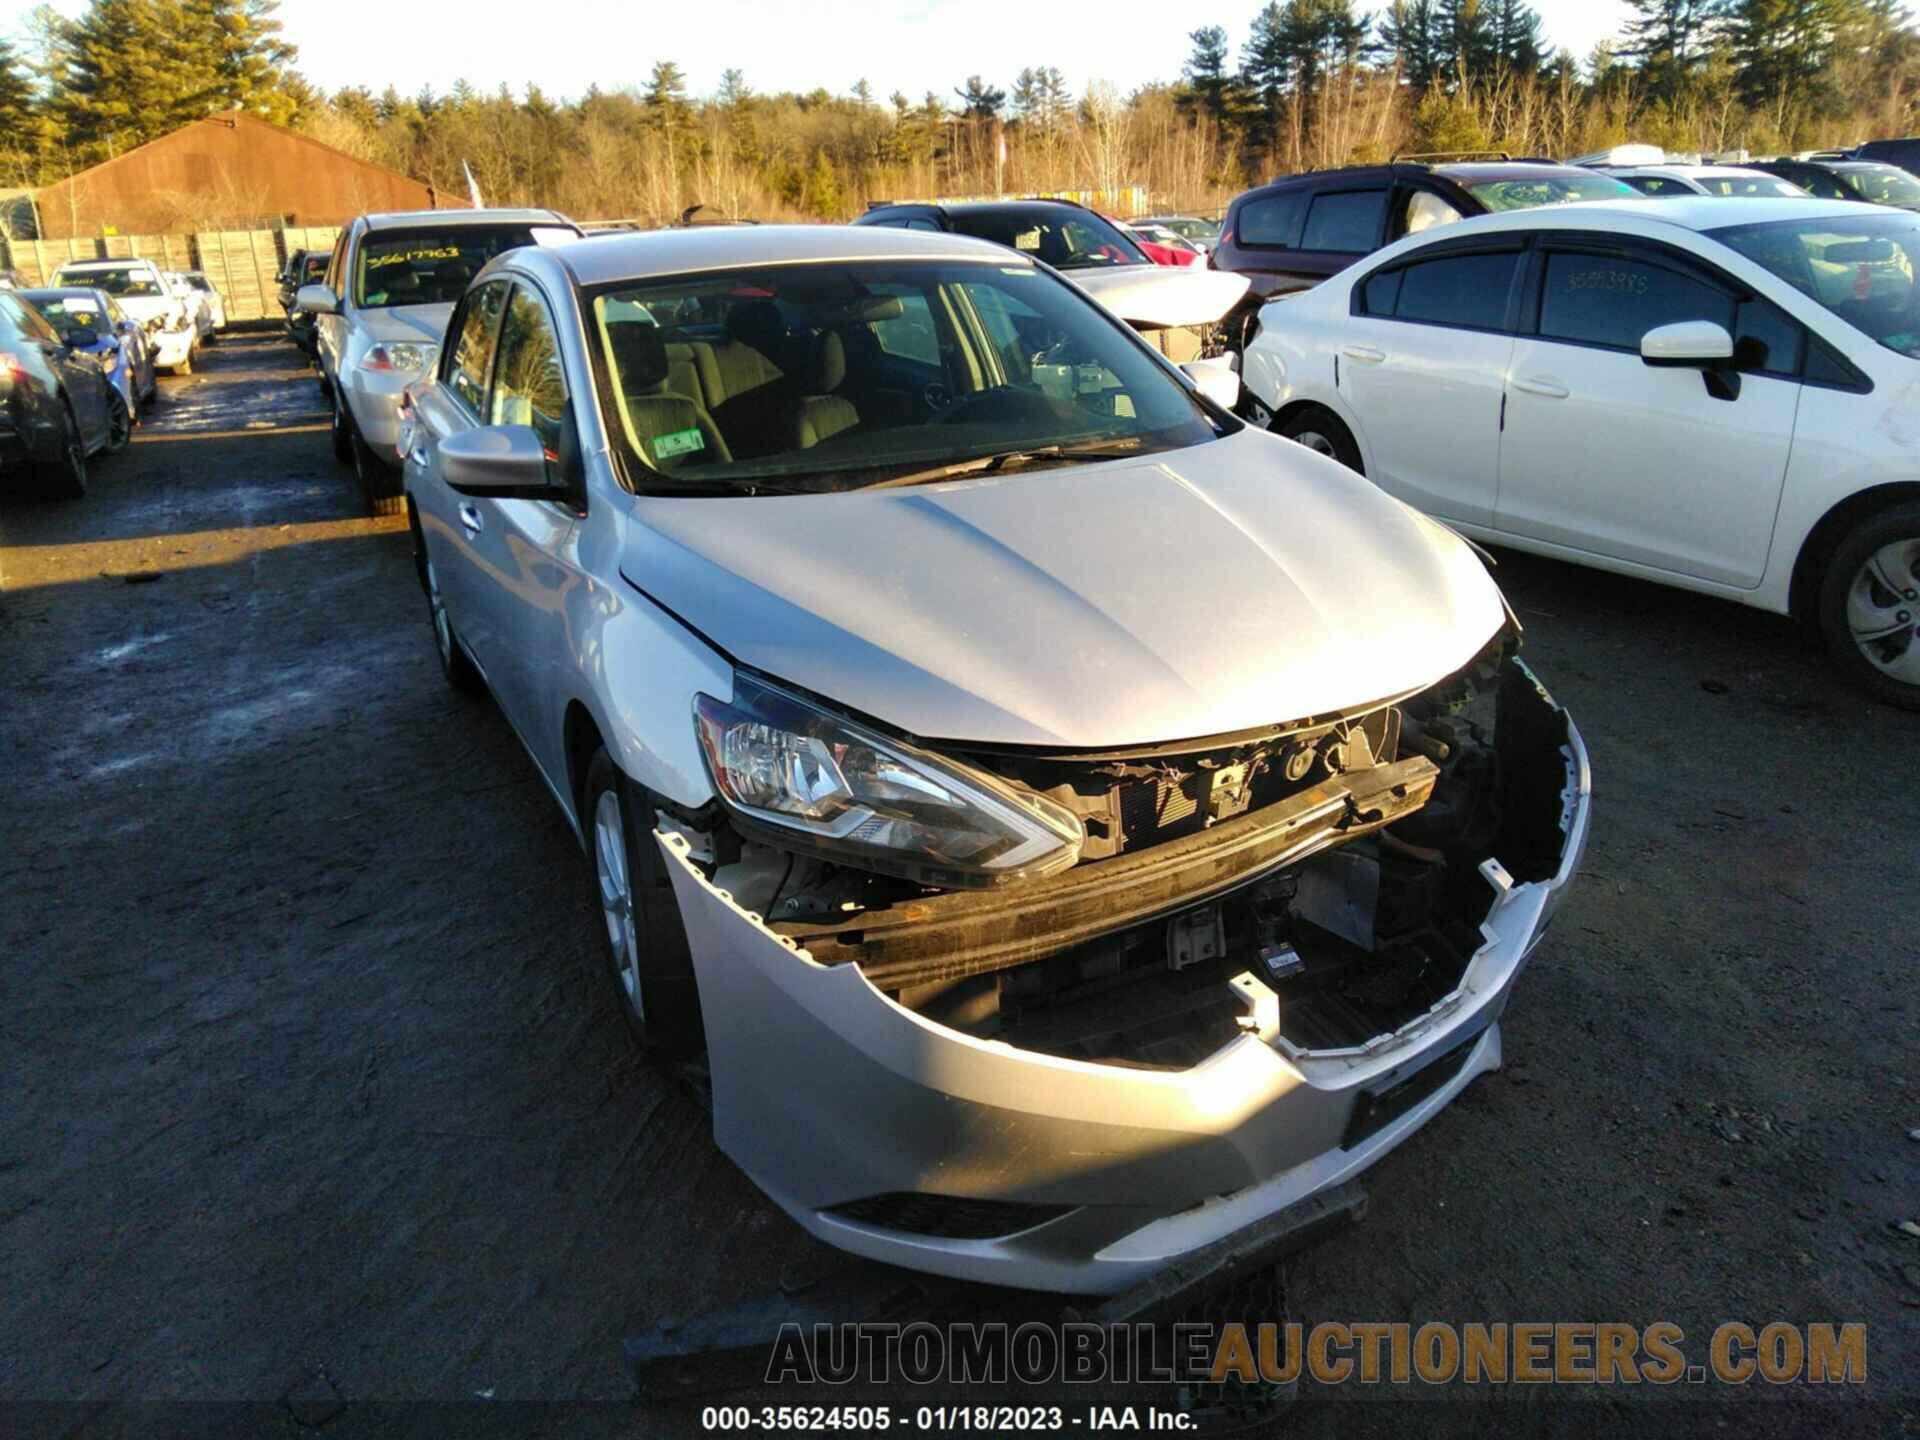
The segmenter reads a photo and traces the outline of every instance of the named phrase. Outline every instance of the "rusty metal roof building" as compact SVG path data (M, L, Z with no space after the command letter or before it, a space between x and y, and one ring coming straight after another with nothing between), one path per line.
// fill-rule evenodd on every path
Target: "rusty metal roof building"
M42 237L57 238L229 228L338 225L366 211L466 206L466 196L446 192L236 109L199 120L40 190L36 200Z

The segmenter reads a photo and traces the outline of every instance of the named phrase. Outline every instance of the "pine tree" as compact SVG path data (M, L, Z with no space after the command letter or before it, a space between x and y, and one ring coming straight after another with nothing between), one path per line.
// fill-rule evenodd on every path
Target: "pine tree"
M1494 45L1497 57L1516 73L1533 73L1540 68L1543 58L1542 22L1537 12L1519 0L1494 0L1492 27Z
M1247 40L1242 48L1240 82L1257 106L1249 123L1249 139L1257 152L1270 151L1279 132L1279 118L1293 82L1294 55L1285 9L1275 0L1271 0L1255 17Z
M1681 92L1703 57L1710 27L1719 8L1715 0L1627 0L1634 14L1626 24L1620 56L1639 61L1649 95L1670 101Z
M1824 74L1833 55L1836 37L1850 16L1862 9L1861 0L1733 0L1727 11L1731 51L1740 96L1750 107L1771 109L1778 117L1805 111L1825 99Z
M1002 89L985 84L979 75L968 77L963 87L956 87L955 94L961 99L963 112L969 120L976 121L990 120L998 117L1007 100L1007 93Z
M34 107L35 98L31 84L8 41L0 36L0 154L15 154L15 145L27 136Z
M1218 25L1194 30L1189 36L1193 49L1183 71L1188 88L1178 102L1189 111L1197 110L1208 115L1219 123L1226 123L1233 106L1235 83L1228 69L1229 50L1226 30Z
M1453 76L1479 77L1491 70L1499 55L1494 9L1484 0L1439 0L1438 11L1441 68Z
M1402 75L1416 92L1424 92L1440 73L1442 62L1439 22L1434 10L1434 0L1395 0L1379 19L1377 49L1398 59Z

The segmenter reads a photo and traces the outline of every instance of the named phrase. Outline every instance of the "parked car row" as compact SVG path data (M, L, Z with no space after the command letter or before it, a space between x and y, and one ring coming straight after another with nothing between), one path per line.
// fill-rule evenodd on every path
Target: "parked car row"
M9 290L0 290L0 485L11 493L20 479L31 478L60 498L78 498L86 494L90 461L95 455L116 453L128 443L139 403L151 399L153 380L138 326L115 310L114 297L96 289Z

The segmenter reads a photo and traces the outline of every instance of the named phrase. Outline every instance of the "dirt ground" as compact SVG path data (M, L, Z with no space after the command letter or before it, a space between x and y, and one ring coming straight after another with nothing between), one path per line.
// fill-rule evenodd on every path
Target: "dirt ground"
M450 696L438 676L402 522L360 520L348 474L333 463L312 378L279 339L232 337L165 392L146 428L78 503L0 495L0 1296L0 1429L15 1434L379 1433L431 1418L462 1434L694 1434L695 1406L635 1404L619 1342L662 1318L768 1292L802 1237L713 1147L698 1100L632 1055L596 958L579 851L498 711ZM1290 1319L1676 1321L1696 1351L1721 1320L1865 1321L1870 1365L1865 1389L1681 1384L1661 1389L1302 1388L1286 1434L1428 1433L1445 1418L1487 1428L1890 1434L1920 1426L1920 1242L1894 1227L1920 1215L1920 1019L1915 1010L1920 717L1875 707L1839 685L1787 623L1731 606L1551 563L1503 555L1498 575L1529 629L1529 658L1584 728L1595 772L1596 830L1584 875L1508 1011L1505 1072L1485 1079L1367 1177L1371 1215L1288 1268Z

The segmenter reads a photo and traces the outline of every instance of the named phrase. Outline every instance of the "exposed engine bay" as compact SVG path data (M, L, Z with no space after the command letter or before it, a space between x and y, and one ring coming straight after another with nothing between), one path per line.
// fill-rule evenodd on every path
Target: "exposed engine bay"
M715 836L713 881L823 965L852 964L901 1005L955 1031L1039 1053L1126 1067L1188 1069L1248 1029L1293 1054L1370 1050L1449 1002L1477 948L1494 891L1481 867L1493 861L1518 883L1552 876L1564 843L1567 722L1517 657L1518 635L1505 630L1466 668L1424 691L1357 712L1209 742L1088 756L947 749L952 758L1044 795L1078 817L1086 835L1079 863L1062 873L993 890L939 890L746 838Z

